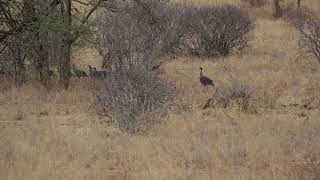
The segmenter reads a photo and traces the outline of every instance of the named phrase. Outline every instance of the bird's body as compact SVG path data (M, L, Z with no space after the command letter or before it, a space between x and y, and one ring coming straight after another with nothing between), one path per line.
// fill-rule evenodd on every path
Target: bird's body
M87 77L87 75L85 71L77 69L75 69L74 65L72 65L73 69L71 70L73 70L73 74L75 74L78 78L83 77Z
M48 73L49 77L54 77L55 76L55 72L54 71L49 69Z
M154 71L160 68L160 67L163 63L163 61L162 61L157 65L153 66L151 70Z
M202 70L203 68L200 67L200 71L201 69L200 74L200 81L203 86L208 86L209 85L214 86L213 81L209 78L206 76L204 76Z
M102 79L106 77L107 76L107 72L105 71L97 71L96 68L93 68L89 65L88 64L89 70L89 76L92 78L98 79Z
M94 78L95 76L95 72L94 72L92 67L89 65L88 64L89 72L89 77Z
M98 79L102 79L106 77L107 73L106 71L97 71L96 68L93 68L94 72L95 72L96 76Z

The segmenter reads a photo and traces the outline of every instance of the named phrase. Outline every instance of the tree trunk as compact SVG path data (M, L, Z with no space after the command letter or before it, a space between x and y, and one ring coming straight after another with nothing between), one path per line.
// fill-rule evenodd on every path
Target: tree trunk
M29 24L33 24L33 31L30 33L35 33L33 34L34 42L33 47L33 51L30 53L32 58L34 59L34 66L39 76L41 84L45 87L48 88L50 87L49 64L49 57L48 52L45 48L43 43L46 43L46 38L48 34L45 29L41 29L40 25L38 23L34 23L34 21L38 19L39 17L38 13L35 8L37 3L35 0L24 0L24 20Z
M301 6L301 0L297 0L297 7L300 8Z
M59 66L60 72L60 77L59 81L61 86L65 89L69 88L70 70L71 50L72 36L70 32L63 32L62 35L62 40L61 51L62 55L61 60ZM61 11L64 18L64 21L67 22L68 25L71 25L71 0L63 0L61 4Z
M44 47L41 43L42 42L41 39L45 39L44 38L40 36L40 32L36 32L36 42L37 42L35 51L37 63L36 61L36 69L39 74L41 84L47 88L51 87L50 86L49 66L49 60L48 53ZM47 33L43 32L45 33L43 36L47 35ZM39 31L39 28L38 29Z
M279 0L274 0L273 3L274 1L274 6L275 10L274 17L276 17L277 18L282 16L282 11L281 7L279 3Z
M14 72L13 74L15 86L20 87L22 86L25 81L25 73L24 62L25 56L23 56L22 50L17 46L14 45L14 47L9 47L11 48L11 52L14 58L14 63L13 61L14 67Z
M68 89L69 85L70 73L69 74L70 70L71 50L71 44L67 42L63 42L63 43L61 46L61 51L62 55L61 60L59 66L60 79L59 80L60 84L64 89Z
M40 48L38 50L38 57L37 70L39 74L40 78L40 80L41 84L47 88L51 87L50 86L49 66L48 57L47 53L45 51L41 45Z

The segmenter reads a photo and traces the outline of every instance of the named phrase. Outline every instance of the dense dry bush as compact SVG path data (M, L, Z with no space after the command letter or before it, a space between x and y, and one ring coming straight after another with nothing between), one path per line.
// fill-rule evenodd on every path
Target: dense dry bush
M24 63L25 57L20 50L22 48L18 48L16 45L12 45L9 47L1 44L0 47L1 48L0 53L0 81L1 81L0 85L0 89L6 89L14 85L21 86L24 81L26 80L26 76Z
M168 22L169 24L166 33L162 39L163 47L165 51L171 51L182 53L204 56L226 56L235 51L240 50L245 47L250 39L254 26L253 20L248 13L234 6L227 5L220 7L189 7L173 6L169 13L171 18Z
M118 13L104 12L101 19L98 22L98 28L95 39L99 50L104 57L106 66L118 68L119 64L125 65L127 60L134 56L147 56L148 59L158 59L150 57L160 56L158 54L187 54L203 56L226 56L233 52L240 50L247 45L254 27L254 22L248 13L234 6L227 5L220 7L200 7L186 6L170 4L165 1L153 1L151 0L144 4L152 10L147 11L139 6L134 6L128 10Z
M243 2L248 4L252 7L259 7L259 8L264 6L266 3L266 1L264 0L242 0Z
M161 31L160 42L161 51L167 54L178 54L187 53L188 49L185 47L188 47L185 41L186 38L192 34L193 30L192 25L191 27L193 21L191 20L195 17L194 12L195 14L194 7L187 7L179 5L173 5L170 7L165 9L166 15L164 19L164 23L162 24L163 28L162 27L163 31Z
M98 50L104 57L104 66L115 71L128 68L131 65L132 61L136 61L140 59L151 60L143 64L149 67L155 63L150 61L157 59L153 57L157 56L157 46L161 22L158 23L162 11L159 12L155 11L161 9L162 3L155 1L147 1L143 5L130 4L132 7L125 11L113 13L114 12L102 12L102 18L98 20L98 27L95 39ZM144 6L150 7L150 12L145 10Z
M206 56L214 56L219 55L226 56L235 51L239 50L246 46L250 38L251 33L254 27L253 22L248 13L236 7L227 5L216 9L208 8L203 8L199 9L198 14L200 18L199 20L200 24L198 33L200 42L199 47L201 53Z
M127 132L132 133L140 132L145 130L149 127L161 121L167 114L169 109L173 103L177 96L177 91L174 86L150 71L143 66L135 66L130 68L125 72L114 73L109 79L105 89L95 94L94 99L94 106L100 116L110 118L121 129Z
M113 12L102 12L102 17L98 21L97 33L93 34L98 49L104 58L104 66L112 70L105 89L95 94L94 106L100 116L106 116L114 122L123 130L130 133L134 133L146 130L150 126L164 118L177 94L176 89L158 74L150 71L152 67L159 58L159 53L160 37L165 27L166 1L157 1L152 0L141 2L139 1L127 3L129 8L121 12L111 13Z

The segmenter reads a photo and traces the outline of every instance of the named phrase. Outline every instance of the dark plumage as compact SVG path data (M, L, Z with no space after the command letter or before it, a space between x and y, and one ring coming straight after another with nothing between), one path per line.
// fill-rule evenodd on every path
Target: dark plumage
M105 71L97 71L96 68L93 68L89 65L88 64L89 70L89 76L92 78L98 79L102 79L106 77L107 76L107 72Z
M89 65L88 64L89 72L89 77L94 78L95 74L95 72L94 72L92 67Z
M78 78L83 77L87 77L87 75L85 71L77 69L76 70L73 64L72 67L73 72Z
M202 69L204 68L200 67L200 81L203 86L207 86L208 85L214 86L213 81L209 78L203 75Z
M151 70L154 71L160 68L160 67L163 63L163 61L162 61L157 65L153 66Z
M53 70L49 70L48 73L49 77L55 77L55 74Z
M96 68L93 68L94 71L98 79L99 77L101 79L106 77L107 73L106 71L97 71Z

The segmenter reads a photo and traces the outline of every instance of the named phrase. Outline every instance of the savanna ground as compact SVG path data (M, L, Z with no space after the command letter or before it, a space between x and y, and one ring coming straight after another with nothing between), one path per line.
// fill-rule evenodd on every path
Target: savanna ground
M20 89L13 88L0 94L0 179L9 180L61 179L76 180L123 179L262 179L319 179L318 168L320 137L320 113L319 104L314 100L305 108L301 106L312 97L320 97L320 65L303 63L299 65L296 61L298 54L298 32L284 20L272 18L271 4L261 9L247 9L256 20L254 37L249 47L241 53L226 58L202 59L191 57L181 57L168 61L163 67L166 76L183 90L183 107L178 111L173 111L165 122L155 126L144 135L129 135L106 123L101 122L91 108L92 96L89 80L73 78L70 90L57 92L48 92L33 84L27 85ZM260 93L259 97L268 103L268 108L259 108L256 113L245 113L234 107L225 109L219 108L202 110L199 105L211 95L214 89L203 91L198 78L200 66L204 67L204 73L215 81L216 87L222 86L236 80L248 84ZM100 60L93 50L75 51L73 61L80 68L86 69L87 64L99 64ZM303 1L304 6L308 6L314 10L320 10L320 1ZM200 4L216 3L220 5L221 1L198 0ZM241 5L238 0L222 2ZM18 114L22 114L21 120L17 120Z

